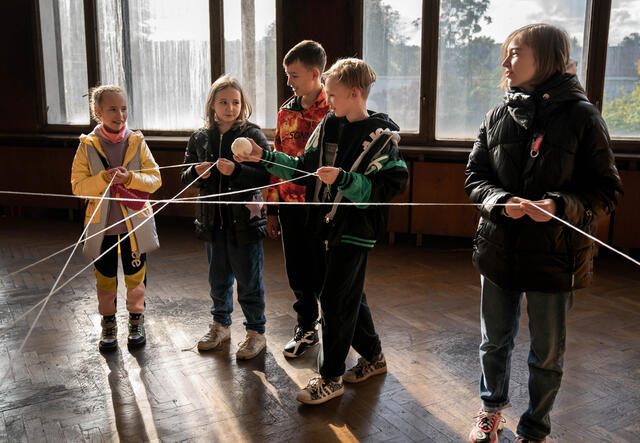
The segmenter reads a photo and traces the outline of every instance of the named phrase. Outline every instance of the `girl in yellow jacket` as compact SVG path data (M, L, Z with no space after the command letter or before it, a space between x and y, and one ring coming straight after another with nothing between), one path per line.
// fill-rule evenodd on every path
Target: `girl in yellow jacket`
M126 127L127 111L127 100L123 90L116 86L101 86L92 90L90 100L91 116L100 124L88 135L81 135L79 146L73 161L71 177L72 192L76 195L99 197L105 194L105 198L100 205L97 199L89 199L85 215L86 234L83 251L88 258L94 260L120 240L119 247L114 247L94 263L97 284L98 310L102 318L102 333L99 345L101 351L115 350L117 346L116 306L118 253L120 252L127 290L126 305L129 315L128 345L139 346L146 342L144 323L146 276L146 253L159 247L152 210L146 198L162 185L159 169L140 131L132 132ZM107 200L108 197L127 198L133 197L144 199L138 202ZM133 230L131 236L123 237Z

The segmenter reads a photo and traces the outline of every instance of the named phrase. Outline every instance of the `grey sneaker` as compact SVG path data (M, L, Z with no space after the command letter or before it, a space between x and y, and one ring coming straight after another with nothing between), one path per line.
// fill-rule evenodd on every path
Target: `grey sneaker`
M146 335L144 325L144 315L140 315L136 318L129 317L129 324L128 345L133 347L145 345L146 341Z
M103 352L114 351L117 347L117 324L115 319L112 321L107 321L103 318L101 322L102 331L101 336L99 343L99 350Z
M299 391L296 397L298 401L305 404L314 405L324 403L332 399L344 394L344 385L342 381L342 377L340 377L335 380L318 376L311 379L310 380L305 388Z
M266 339L264 335L254 330L247 330L246 336L244 340L239 344L239 348L236 353L236 358L240 360L247 360L255 357L266 348Z
M384 355L381 353L375 362L370 362L363 357L359 358L357 364L353 367L346 371L343 378L346 383L358 383L366 380L372 376L385 373L387 372L387 367Z
M226 327L219 323L214 321L210 326L210 330L200 339L197 345L198 350L203 351L210 350L214 349L218 347L225 341L230 340L230 331L228 327Z

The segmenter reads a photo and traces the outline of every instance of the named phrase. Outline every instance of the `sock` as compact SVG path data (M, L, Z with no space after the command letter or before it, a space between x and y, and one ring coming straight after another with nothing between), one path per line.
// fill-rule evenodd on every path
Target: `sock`
M104 321L107 322L115 322L116 320L116 316L114 315L111 315L107 316L103 316Z
M138 314L130 313L129 316L130 320L138 320L141 316L143 314Z

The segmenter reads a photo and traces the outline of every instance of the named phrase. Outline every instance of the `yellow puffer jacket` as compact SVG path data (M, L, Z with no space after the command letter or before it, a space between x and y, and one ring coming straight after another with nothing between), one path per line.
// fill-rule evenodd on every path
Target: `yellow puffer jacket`
M98 138L95 134L80 135L80 143L72 164L71 181L73 195L99 197L106 193L106 197L110 197L110 191L107 187L109 183L104 167L98 156L106 158ZM162 183L159 169L141 132L137 131L130 134L122 166L130 170L130 180L125 184L126 188L152 193L159 189ZM143 237L157 240L154 223L151 221L146 223L131 236L132 250L137 250L142 253L158 248L159 244L153 245L154 241L147 242ZM91 226L87 231L87 237L98 232L106 227L107 213L101 209L110 206L102 204L96 211L97 199L89 199L85 214L85 226L91 218ZM143 220L154 216L151 206L147 201L141 212L125 222L129 232ZM84 251L87 256L94 258L98 256L104 234L102 233L86 241ZM120 203L124 219L136 212ZM142 233L150 230L154 232ZM95 210L95 216L91 217Z

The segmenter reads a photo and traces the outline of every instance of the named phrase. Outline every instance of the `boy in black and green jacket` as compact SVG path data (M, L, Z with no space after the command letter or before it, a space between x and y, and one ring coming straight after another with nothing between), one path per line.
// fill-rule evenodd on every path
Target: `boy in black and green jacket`
M320 298L322 313L323 344L320 359L320 377L312 378L306 388L298 392L298 400L307 404L323 403L344 393L343 381L354 383L363 381L374 375L386 372L386 364L363 289L368 251L385 232L388 210L387 206L370 204L389 202L405 189L408 179L407 168L398 151L398 127L386 114L367 112L366 101L370 88L376 77L372 68L361 59L345 59L337 61L324 75L328 101L332 109L324 118L310 137L304 154L299 157L292 157L282 153L265 151L252 142L252 153L244 156L235 155L236 161L261 161L271 174L287 179L304 175L301 171L317 173L301 180L306 187L306 201L330 203L326 205L308 205L307 230L324 245L324 283ZM361 356L357 365L345 372L345 361L351 345Z

